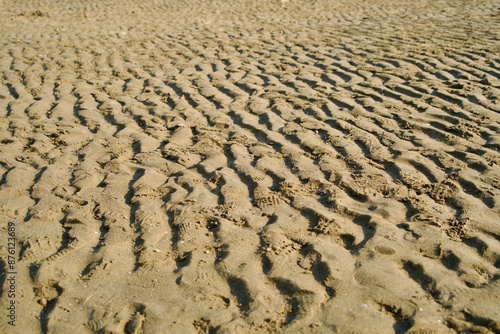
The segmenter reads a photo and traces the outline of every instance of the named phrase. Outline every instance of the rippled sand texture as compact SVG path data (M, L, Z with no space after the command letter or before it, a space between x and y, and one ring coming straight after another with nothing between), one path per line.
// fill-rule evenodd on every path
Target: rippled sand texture
M0 2L0 199L2 272L6 269L7 222L17 224L17 330L28 333L389 333L500 332L500 0L441 1L215 0L4 0ZM10 332L11 328L2 312L0 332ZM3 292L0 307L4 311L9 300ZM0 284L8 286L3 274Z

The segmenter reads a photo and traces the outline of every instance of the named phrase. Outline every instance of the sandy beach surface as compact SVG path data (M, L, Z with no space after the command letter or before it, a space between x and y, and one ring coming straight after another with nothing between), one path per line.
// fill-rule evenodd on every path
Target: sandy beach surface
M500 333L500 0L330 0L0 0L0 326L3 333Z

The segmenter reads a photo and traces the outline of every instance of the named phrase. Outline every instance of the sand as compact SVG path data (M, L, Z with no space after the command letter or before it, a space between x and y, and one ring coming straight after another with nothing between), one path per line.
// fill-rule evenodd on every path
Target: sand
M0 333L279 333L500 333L500 1L326 0L188 0L1 0L0 5L0 272Z

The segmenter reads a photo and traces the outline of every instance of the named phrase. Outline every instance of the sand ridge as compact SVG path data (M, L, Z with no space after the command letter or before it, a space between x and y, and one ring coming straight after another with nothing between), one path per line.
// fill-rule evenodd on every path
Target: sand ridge
M500 38L499 1L298 1L143 0L139 2L106 0L0 1L0 224L2 271L6 271L8 222L17 225L17 329L31 333L275 333L400 333L500 332L500 115ZM4 317L0 322L1 332L14 332ZM6 308L10 300L1 293L0 308Z

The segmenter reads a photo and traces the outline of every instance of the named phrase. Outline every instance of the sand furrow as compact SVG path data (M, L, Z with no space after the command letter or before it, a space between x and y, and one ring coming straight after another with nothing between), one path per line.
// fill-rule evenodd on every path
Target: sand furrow
M500 205L500 76L498 0L448 1L305 1L299 0L233 1L109 0L7 1L0 2L0 181L0 237L7 241L9 224L16 224L18 327L26 332L57 333L217 333L278 332L345 333L394 332L399 333L498 332ZM1 244L1 277L8 266L7 247ZM12 330L5 317L0 323L0 332ZM2 293L0 307L7 308L10 296ZM8 282L0 277L3 290Z

